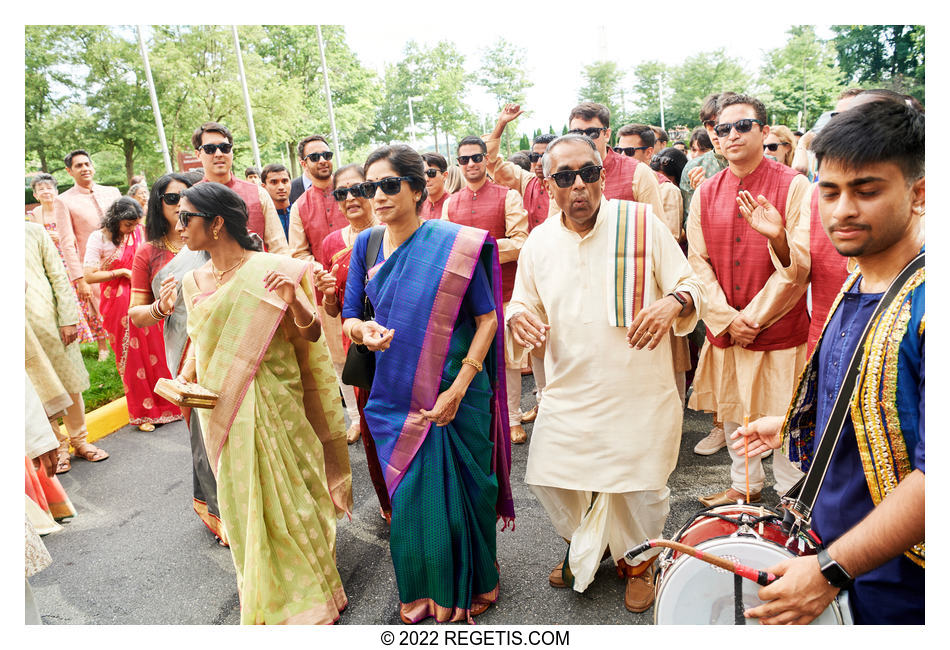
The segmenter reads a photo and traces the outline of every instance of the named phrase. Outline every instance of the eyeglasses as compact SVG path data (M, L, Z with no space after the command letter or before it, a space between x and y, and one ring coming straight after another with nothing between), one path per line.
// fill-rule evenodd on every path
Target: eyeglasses
M613 147L614 152L625 155L629 157L633 157L637 151L645 150L651 148L646 146L640 147Z
M703 126L709 128L714 128L715 126L715 120L713 119L710 119L703 121Z
M219 143L202 145L198 148L202 150L209 155L213 155L216 150L220 150L222 154L227 154L232 151L233 145L227 142L223 142Z
M373 182L363 182L359 186L365 198L373 198L378 188L382 190L385 195L394 195L399 193L402 181L410 181L411 177L400 176L398 177L389 177Z
M346 188L340 188L333 190L332 194L335 200L339 202L345 201L348 193L352 195L355 198L369 198L364 196L363 190L361 186L363 184L356 184Z
M581 179L584 183L592 183L598 180L603 166L594 165L590 165L577 170L566 170L553 173L548 177L553 179L558 187L565 188L571 187L575 182L577 175L580 175Z
M460 166L464 166L468 164L470 160L475 163L481 163L487 154L479 153L474 155L466 156L458 156L457 160Z
M764 144L763 147L764 151L766 149L769 151L774 152L778 150L779 146L792 146L788 143L781 142L777 143L772 143Z
M429 168L425 170L425 175L429 178L435 178L440 172L440 170L431 168Z
M315 152L304 156L304 158L309 159L311 162L315 163L319 161L322 156L326 161L330 161L333 156L333 152L328 150L324 152Z
M216 216L211 214L201 212L179 211L178 214L178 218L183 227L188 227L189 221L194 217L210 218L214 218Z
M163 193L158 197L167 205L177 205L180 201L181 197L181 193Z
M544 154L533 152L529 152L528 155L529 160L531 163L535 163L539 161L543 155Z
M569 134L573 134L584 135L589 138L593 140L597 139L602 131L609 130L605 127L590 127L583 129L572 129L568 131Z
M756 119L749 118L745 118L732 123L724 123L718 124L714 127L714 131L719 138L724 138L728 136L734 127L737 133L747 133L751 130L753 123L763 125L763 122Z

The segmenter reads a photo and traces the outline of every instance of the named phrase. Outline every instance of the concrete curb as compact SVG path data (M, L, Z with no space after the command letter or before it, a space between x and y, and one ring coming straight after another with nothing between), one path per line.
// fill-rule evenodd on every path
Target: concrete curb
M126 396L122 397L86 414L87 441L93 443L129 424ZM65 426L61 425L60 429L63 434L67 434Z

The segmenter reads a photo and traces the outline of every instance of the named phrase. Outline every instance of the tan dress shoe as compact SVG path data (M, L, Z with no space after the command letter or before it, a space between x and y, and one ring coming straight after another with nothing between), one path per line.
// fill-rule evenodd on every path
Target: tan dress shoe
M636 613L640 613L645 611L651 607L654 601L655 594L654 587L654 566L652 563L649 568L638 575L626 578L626 583L624 601L625 608L629 611Z
M730 488L721 492L701 497L698 499L705 507L711 507L734 504L741 498L746 503L746 494ZM754 492L749 495L748 503L756 502L760 501L760 492Z
M520 419L522 423L531 423L535 421L537 417L538 413L538 405L535 405L532 409L527 412L522 414Z
M510 430L511 443L516 444L521 444L525 443L527 439L527 435L523 427L519 424L511 427Z
M549 578L549 583L552 587L561 588L566 588L567 586L562 577L563 561L550 571Z

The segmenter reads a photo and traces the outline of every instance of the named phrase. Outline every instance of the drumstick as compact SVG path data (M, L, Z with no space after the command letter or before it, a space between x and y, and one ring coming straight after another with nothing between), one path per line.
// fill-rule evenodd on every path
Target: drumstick
M660 547L670 548L681 553L684 553L750 580L762 586L767 586L779 578L772 573L758 570L735 561L729 560L713 554L702 551L691 546L665 539L655 539L646 541L640 545L626 552L624 559L628 562L633 563L635 557L651 548Z
M748 436L744 434L745 456L745 472L746 494L746 503L749 503L750 499L749 476L748 438ZM749 421L749 417L746 413L743 418L743 426L744 428L748 427Z

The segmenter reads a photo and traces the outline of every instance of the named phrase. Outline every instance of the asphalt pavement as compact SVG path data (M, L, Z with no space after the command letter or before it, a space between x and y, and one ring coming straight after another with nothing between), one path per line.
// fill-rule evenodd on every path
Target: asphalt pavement
M60 532L43 537L54 563L30 580L44 624L239 624L239 602L230 550L220 547L192 510L191 456L187 428L179 421L145 433L130 425L96 443L110 452L110 459L96 464L74 459L71 472L59 476L78 513ZM595 580L584 593L549 587L547 573L564 558L565 546L523 480L529 445L512 445L512 487L516 512L516 529L498 533L497 549L501 575L500 601L477 619L478 624L653 624L653 611L632 614L623 607L624 586L609 559L602 563ZM368 475L362 444L349 446L353 474L354 516L338 521L337 562L349 603L339 623L400 625L396 584L388 547L388 526L382 518ZM664 534L670 536L700 507L697 496L727 488L729 458L725 448L708 458L694 454L692 448L712 427L711 415L685 410L679 464L670 479L671 511ZM523 409L534 405L532 376L524 377ZM762 496L766 506L778 503L775 491L767 487ZM765 462L766 486L772 485L771 460Z

